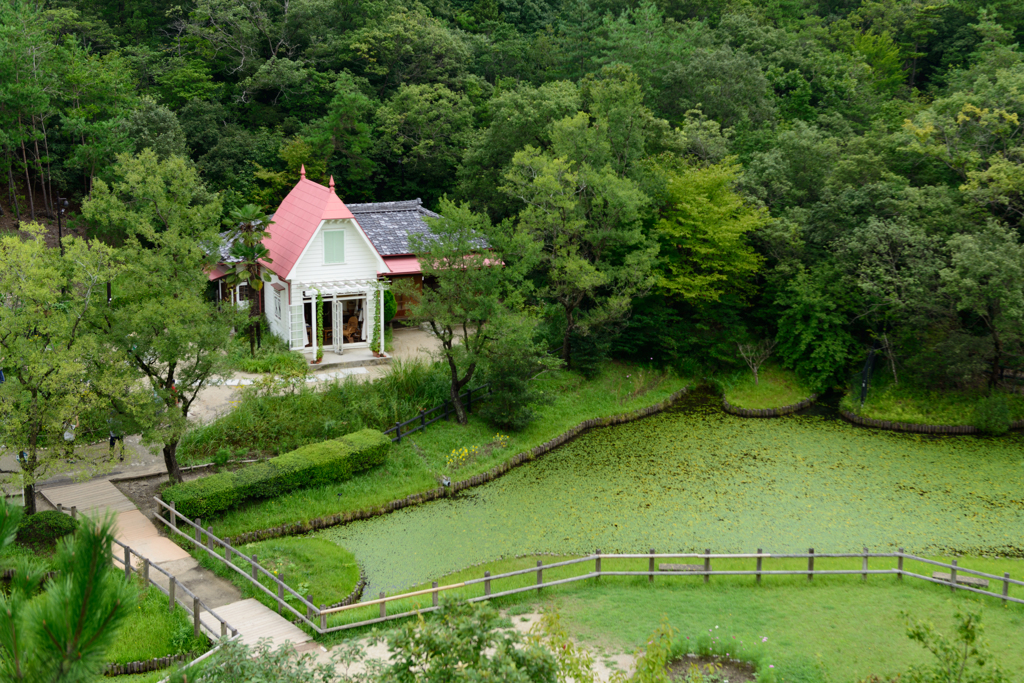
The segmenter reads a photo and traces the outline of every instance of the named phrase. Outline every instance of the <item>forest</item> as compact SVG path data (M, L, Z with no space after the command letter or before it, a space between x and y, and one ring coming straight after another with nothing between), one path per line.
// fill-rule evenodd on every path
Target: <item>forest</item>
M49 0L0 0L0 145L5 188L0 193L0 230L53 219L67 198L69 229L115 248L125 237L116 220L92 220L82 208L92 193L120 187L127 203L154 164L193 183L187 201L211 229L248 204L271 212L297 180L301 164L315 181L333 177L344 202L422 199L431 209L470 213L497 235L531 235L543 248L520 283L520 306L543 320L537 331L552 351L584 371L607 358L640 361L692 374L744 367L736 345L774 344L774 356L816 390L851 384L872 349L892 380L929 390L985 390L1024 366L1024 52L1024 5L1014 0L326 0Z

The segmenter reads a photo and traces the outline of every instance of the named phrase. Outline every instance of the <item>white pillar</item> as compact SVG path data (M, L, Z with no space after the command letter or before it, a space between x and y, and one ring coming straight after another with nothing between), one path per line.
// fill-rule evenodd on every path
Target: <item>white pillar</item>
M318 337L317 332L317 300L314 293L311 304L311 312L312 310L311 320L312 324L311 329L311 342L313 355L313 359L316 360L317 350L317 341Z
M382 284L379 284L380 298L380 346L379 350L382 356L385 354L385 328L384 313L385 309L384 294L384 289Z

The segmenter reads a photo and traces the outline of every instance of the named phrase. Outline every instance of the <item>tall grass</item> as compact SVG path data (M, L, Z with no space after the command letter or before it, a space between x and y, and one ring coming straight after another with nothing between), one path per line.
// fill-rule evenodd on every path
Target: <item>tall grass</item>
M863 417L898 422L938 425L971 425L976 405L990 394L987 389L965 390L933 390L917 387L907 383L896 384L881 378L869 387L866 401L861 408L859 387L853 388L841 399L841 407ZM1005 393L1011 420L1024 420L1024 395Z
M233 336L228 345L226 361L227 367L232 370L249 373L269 373L281 375L301 374L307 371L308 363L302 354L291 350L288 343L271 333L264 320L263 323L262 343L253 356L251 351L247 332L240 332Z
M759 382L755 385L753 373L745 369L731 376L719 380L725 397L732 405L743 408L756 409L782 408L797 403L811 395L812 391L801 383L796 374L789 370L773 365L766 365L759 370Z
M221 447L235 451L242 449L259 455L274 455L292 450L303 445L339 437L363 428L387 429L396 422L410 419L421 410L433 408L449 396L449 379L444 368L435 364L395 360L382 377L373 382L360 382L351 377L319 387L300 386L291 393L270 395L263 386L245 391L240 405L230 413L209 424L197 427L185 436L179 448L182 463L207 462Z

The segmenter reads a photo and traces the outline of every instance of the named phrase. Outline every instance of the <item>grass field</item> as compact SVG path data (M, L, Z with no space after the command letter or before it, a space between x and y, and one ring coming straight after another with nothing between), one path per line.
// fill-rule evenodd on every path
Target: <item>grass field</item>
M987 391L981 390L974 392L933 391L920 389L901 384L889 384L869 390L864 406L860 405L859 392L850 392L841 400L841 407L863 417L896 422L936 425L971 425L975 404L988 395ZM1024 420L1024 394L1006 394L1012 420Z
M759 370L759 382L755 385L753 373L745 370L721 381L725 397L733 406L750 409L758 409L779 408L795 404L811 395L812 391L803 385L793 371L775 366L765 366Z
M688 384L686 380L673 376L638 372L636 367L612 364L596 379L587 381L575 373L555 371L538 380L553 399L551 403L539 408L540 417L524 430L510 435L504 446L495 440L496 430L474 415L466 427L453 422L439 422L393 446L386 464L345 482L330 486L305 489L264 501L243 505L212 520L216 534L222 537L345 511L375 507L394 499L437 487L442 474L461 480L484 471L520 452L544 443L586 419L624 413L659 402ZM477 446L477 455L456 470L446 464L455 450Z
M901 582L894 576L816 576L811 583L803 576L766 576L758 586L752 576L713 576L706 586L700 577L656 577L652 586L645 577L602 577L526 593L493 600L493 604L515 613L556 608L572 635L599 654L633 653L665 619L683 640L709 634L725 642L734 641L740 651L756 648L763 654L762 661L773 664L777 680L797 683L858 681L872 674L893 674L929 659L921 647L907 638L902 612L934 623L941 631L950 632L955 603L972 602L981 605L986 634L997 660L1012 673L1024 669L1024 651L1019 646L1024 620L1022 605L1003 607L998 599L972 595L908 578ZM442 586L482 576L486 569L493 574L536 566L536 556L484 564L439 579ZM1024 571L1023 560L960 557L959 565L999 575L1006 571L1019 579ZM602 571L647 571L647 560L603 560ZM806 559L766 559L764 570L806 570ZM536 583L534 572L493 582L492 592ZM594 569L588 564L544 570L544 581L556 580ZM859 559L816 559L815 569L860 569ZM430 605L430 595L387 605L390 614ZM378 608L371 605L334 618L332 624L377 616ZM752 570L753 560L713 560L714 570ZM449 592L468 598L483 594L482 583ZM929 576L933 567L907 559L904 569ZM330 643L365 632L362 628L325 638ZM895 566L895 559L872 559L871 568ZM1024 599L1024 588L1011 587L1010 594ZM546 565L567 558L545 555Z
M127 620L119 630L117 640L108 654L107 662L121 664L188 652L200 653L209 648L209 642L205 637L195 638L191 618L181 606L177 606L172 614L167 608L167 597L157 589L150 587L142 591Z

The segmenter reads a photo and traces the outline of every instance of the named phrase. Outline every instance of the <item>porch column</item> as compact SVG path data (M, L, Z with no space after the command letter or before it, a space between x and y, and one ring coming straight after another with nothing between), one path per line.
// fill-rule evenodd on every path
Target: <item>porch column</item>
M380 343L379 353L384 356L385 342L385 327L384 314L385 310L384 293L385 290L383 286L379 284L380 290L380 337L379 335Z
M311 331L311 343L314 361L316 359L317 351L317 341L318 337L317 332L317 326L318 322L317 317L317 301L315 293L311 303L311 313L312 311L311 320L312 324Z

